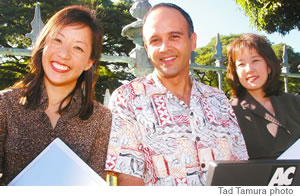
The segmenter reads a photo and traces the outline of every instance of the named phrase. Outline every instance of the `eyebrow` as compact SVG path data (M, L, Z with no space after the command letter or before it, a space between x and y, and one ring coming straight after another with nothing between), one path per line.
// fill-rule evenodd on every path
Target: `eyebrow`
M168 34L177 34L184 35L184 33L180 31L173 31Z
M169 35L176 34L180 35L184 35L184 33L180 31L172 31L168 33ZM159 37L157 34L152 35L149 39L150 40L154 38Z
M253 57L257 57L261 58L261 56L256 54L256 55L251 56Z
M252 56L250 57L252 58L263 58L263 57L257 54L256 54ZM244 60L245 59L239 58L237 58L236 61L243 62Z
M86 45L84 46L88 47L88 44L85 42L78 40L74 42L79 43Z
M86 42L79 40L75 40L76 43L80 43L86 45L84 46L88 47L88 44ZM64 34L63 34L60 32L58 32L58 34L65 38Z

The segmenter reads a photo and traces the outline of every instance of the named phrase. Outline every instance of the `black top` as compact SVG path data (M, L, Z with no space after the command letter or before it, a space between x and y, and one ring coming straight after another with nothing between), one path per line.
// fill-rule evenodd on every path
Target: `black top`
M300 96L296 96L291 94L283 93L278 96L271 96L270 98L275 112L275 116L269 112L248 93L247 93L239 98L232 98L231 103L235 112L242 132L246 143L249 159L275 159L282 153L300 137ZM271 129L278 128L278 131L275 137L268 131Z

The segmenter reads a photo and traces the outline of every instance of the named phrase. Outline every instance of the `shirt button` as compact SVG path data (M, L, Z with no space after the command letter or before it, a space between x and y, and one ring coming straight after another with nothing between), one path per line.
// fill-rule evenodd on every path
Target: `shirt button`
M194 115L193 111L191 111L190 114L192 117Z
M205 162L204 164L203 162L201 165L201 168L205 168L206 166Z
M196 138L196 141L200 142L198 141L200 141L200 137L198 135Z

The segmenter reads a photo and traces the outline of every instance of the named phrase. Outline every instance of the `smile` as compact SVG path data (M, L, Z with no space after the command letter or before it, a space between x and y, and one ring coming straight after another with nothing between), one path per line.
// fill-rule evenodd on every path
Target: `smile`
M67 66L63 65L62 65L56 62L52 62L52 64L51 64L54 70L60 72L65 72L71 69Z
M259 77L255 76L249 76L249 78L248 76L246 80L250 82L256 81L255 80Z
M161 61L165 62L163 63L165 64L173 62L176 58L177 57L172 56L174 57L161 58Z
M163 60L167 61L175 59L175 57L171 57L167 58L163 59Z

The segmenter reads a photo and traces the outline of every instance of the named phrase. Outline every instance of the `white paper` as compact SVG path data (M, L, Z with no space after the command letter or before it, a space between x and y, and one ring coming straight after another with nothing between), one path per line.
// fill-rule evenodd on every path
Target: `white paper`
M108 186L108 184L93 170L65 144L57 137L53 142L46 147L37 157L14 178L8 185L11 186Z
M280 155L277 159L278 160L295 159L300 159L300 139L298 139L295 143L290 146L287 150Z

